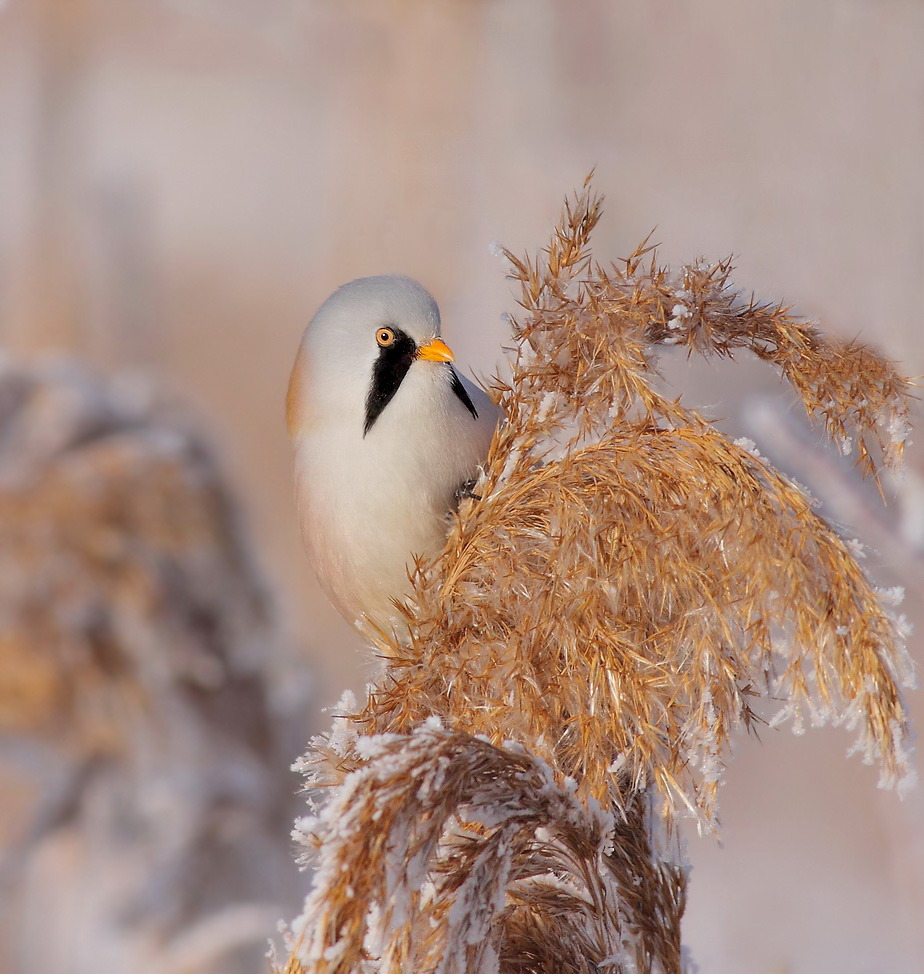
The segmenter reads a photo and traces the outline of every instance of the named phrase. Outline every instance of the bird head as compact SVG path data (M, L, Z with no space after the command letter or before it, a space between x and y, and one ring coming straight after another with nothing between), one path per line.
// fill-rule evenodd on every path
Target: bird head
M290 436L295 439L312 424L333 415L359 424L365 437L373 428L379 416L398 391L410 369L452 363L454 354L440 337L440 314L435 300L421 285L407 277L385 275L357 279L339 288L323 303L307 327L294 365L288 389L286 415Z

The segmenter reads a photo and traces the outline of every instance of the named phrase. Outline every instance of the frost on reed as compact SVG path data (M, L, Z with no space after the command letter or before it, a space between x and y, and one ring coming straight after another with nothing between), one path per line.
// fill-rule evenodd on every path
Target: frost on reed
M601 211L588 186L566 208L547 249L536 259L507 256L522 287L522 316L513 323L510 375L491 389L506 416L472 498L462 503L440 560L418 568L415 604L404 609L407 630L373 636L387 669L358 713L347 712L329 739L317 740L302 766L313 782L332 788L319 816L302 824L298 834L316 853L318 869L304 913L292 930L289 972L678 971L686 872L669 850L672 818L680 808L711 826L731 732L756 720L750 704L757 697L781 720L846 723L867 760L879 759L884 785L909 781L907 727L898 686L912 682L902 643L904 623L889 613L842 538L813 510L811 499L743 441L731 441L697 413L657 391L656 346L677 344L704 355L750 351L782 372L822 428L868 472L899 463L908 426L908 384L889 363L863 345L833 341L776 306L756 304L730 286L730 262L663 269L646 245L610 268L591 261L588 239Z

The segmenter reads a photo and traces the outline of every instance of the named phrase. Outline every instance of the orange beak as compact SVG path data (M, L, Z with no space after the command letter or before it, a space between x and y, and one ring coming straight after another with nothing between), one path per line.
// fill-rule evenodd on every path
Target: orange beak
M448 346L439 338L434 338L419 346L417 352L417 358L422 360L436 362L450 362L454 361L454 355Z

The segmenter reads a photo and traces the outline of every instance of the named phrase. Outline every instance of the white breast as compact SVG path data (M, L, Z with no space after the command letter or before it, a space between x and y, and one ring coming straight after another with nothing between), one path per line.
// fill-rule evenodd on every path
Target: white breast
M357 623L363 615L382 628L390 628L397 618L393 600L408 595L415 556L428 558L438 554L443 546L460 485L473 476L486 457L497 418L497 410L481 390L462 380L480 415L477 422L452 389L450 368L419 361L410 368L396 394L365 436L356 413L312 425L295 441L296 494L304 540L322 588L345 617Z

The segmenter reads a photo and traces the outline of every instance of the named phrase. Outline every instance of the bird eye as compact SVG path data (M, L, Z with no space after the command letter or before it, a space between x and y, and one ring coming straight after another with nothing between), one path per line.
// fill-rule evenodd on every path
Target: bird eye
M395 332L389 328L382 328L377 331L376 336L377 343L382 347L389 347L395 340Z

